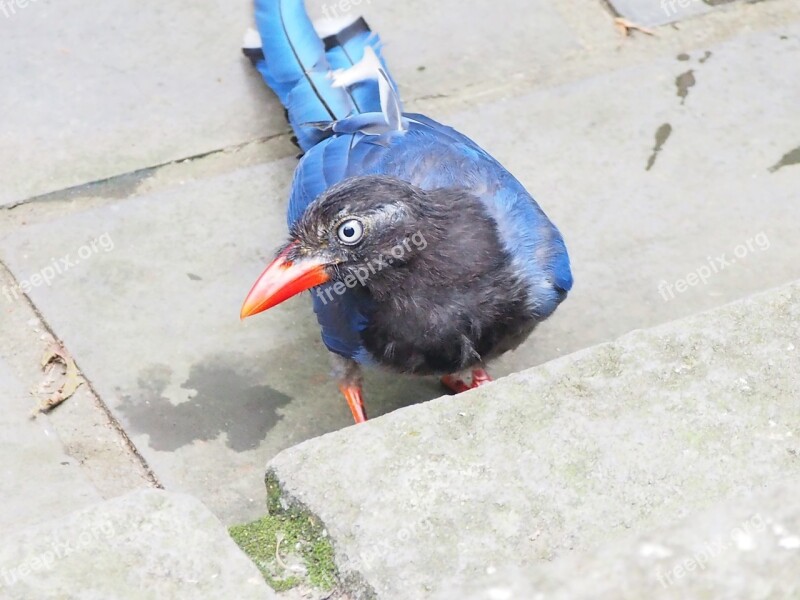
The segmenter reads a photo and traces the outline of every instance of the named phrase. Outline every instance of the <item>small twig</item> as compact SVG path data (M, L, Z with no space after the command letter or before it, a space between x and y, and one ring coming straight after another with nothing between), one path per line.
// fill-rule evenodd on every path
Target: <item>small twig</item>
M290 567L284 563L280 556L280 547L282 542L285 538L284 532L277 532L276 535L277 545L276 543L275 556L276 560L279 565L283 570L298 573L302 572L304 570L300 567Z
M277 545L276 543L275 556L276 560L281 568L288 571L289 567L283 562L280 556L280 546L285 537L281 531L276 534Z
M630 35L630 31L633 30L639 31L647 35L654 36L656 35L653 30L632 22L622 17L619 17L614 19L615 26L622 35L626 37Z

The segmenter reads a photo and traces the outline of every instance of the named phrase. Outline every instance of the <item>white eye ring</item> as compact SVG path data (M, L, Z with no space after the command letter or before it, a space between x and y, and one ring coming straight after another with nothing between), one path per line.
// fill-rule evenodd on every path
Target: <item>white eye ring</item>
M364 234L364 228L362 223L357 219L350 219L340 224L337 230L337 238L343 243L347 245L354 245L361 241Z

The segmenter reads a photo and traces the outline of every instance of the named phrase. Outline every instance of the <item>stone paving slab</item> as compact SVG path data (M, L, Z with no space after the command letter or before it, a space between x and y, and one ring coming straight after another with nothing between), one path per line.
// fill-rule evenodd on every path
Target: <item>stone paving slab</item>
M76 461L65 453L60 441L52 427L43 419L36 421L29 419L34 403L27 391L15 376L6 361L0 359L0 399L3 409L0 413L0 455L2 459L0 470L0 496L2 503L0 514L0 533L4 537L10 533L84 507L99 500L100 496L81 471Z
M635 24L650 27L655 27L679 22L694 17L706 14L736 4L764 2L766 0L607 0L616 13L626 18Z
M0 138L0 205L15 203L37 195L197 155L287 131L283 111L239 51L243 34L252 21L252 3L242 0L232 3L210 0L185 4L127 0L99 7L85 0L63 0L58 2L10 0L0 7L0 77L7 92L0 97L0 113L6 116ZM308 3L315 15L357 16L360 7L388 41L387 52L407 95L439 94L471 84L499 81L542 62L554 62L577 44L567 25L547 0L527 1L524 10L499 11L486 4L467 6L458 1L393 3L386 0L361 3L315 0ZM455 17L461 25L456 30L449 26ZM530 39L537 39L536 49L529 49ZM486 61L489 50L495 59Z
M114 413L164 485L200 497L228 522L242 522L263 512L264 500L260 483L263 461L283 448L353 422L328 373L330 364L305 297L262 319L241 323L238 312L247 290L285 234L284 205L294 163L293 158L128 200L34 226L6 238L20 242L7 264L21 262L18 281L27 281L51 264L51 257L66 257L78 262L49 284L32 288L31 296L77 360L79 366ZM385 376L370 384L383 393L374 395L372 405L376 415L442 392L429 380L407 386L405 381Z
M351 17L363 14L373 30L379 33L384 44L387 61L401 89L401 96L408 101L429 95L445 95L464 88L472 87L478 90L505 82L524 73L541 69L543 65L559 66L565 55L585 47L563 15L566 8L563 3L550 0L504 0L495 3L452 0L433 2L426 0L408 0L402 3L389 0L306 0L312 18L337 15ZM586 10L587 14L599 28L610 24L601 20L603 13Z
M738 0L608 0L610 4L618 14L639 25L651 27L659 26L680 21L710 12L716 6L733 3Z
M39 519L49 519L78 507L63 501L62 494L49 475L33 476L37 467L34 457L51 445L59 448L62 457L52 463L58 464L61 471L68 471L67 479L77 485L86 485L86 479L96 491L90 500L109 499L153 484L141 462L131 451L88 385L82 384L71 397L54 411L37 417L37 424L47 435L30 435L31 423L29 417L34 407L54 392L63 381L59 368L43 370L41 363L43 355L57 343L25 297L7 299L2 291L14 289L15 281L4 267L0 266L0 329L2 336L0 347L0 362L6 363L9 376L17 380L15 387L20 392L4 400L6 408L4 415L5 426L12 435L23 436L23 442L14 446L10 453L6 480L8 504L2 517L12 521L20 518L10 506L16 502L26 514L37 514ZM20 519L20 526L29 525L24 519Z
M432 600L484 600L488 598L569 600L584 599L622 600L698 598L763 600L800 597L800 505L797 501L800 487L796 482L784 482L748 498L725 503L686 519L677 525L647 533L631 540L616 540L588 553L576 553L537 569L517 570L500 568L490 575L491 582L481 589L465 588L460 581L451 581L447 592Z
M251 5L245 1L230 3L208 0L187 4L127 0L100 6L84 0L38 1L19 7L17 0L3 4L15 13L0 19L0 75L6 91L0 99L0 112L6 116L0 140L0 204L13 203L29 197L203 153L282 131L285 127L277 110L266 110L271 98L240 53L241 37L250 20Z
M268 600L276 597L255 566L238 548L220 522L197 500L187 496L149 490L133 493L25 531L15 536L5 537L0 545L0 596L12 600L50 599L93 600L111 598L118 600L160 599L179 600L217 600L221 599Z
M791 98L800 96L800 29L788 26L707 49L703 48L616 73L505 100L460 113L436 116L459 127L493 152L530 188L564 233L572 255L577 285L568 302L518 351L497 362L492 371L501 376L616 337L628 331L672 320L799 277L800 249L796 242L800 168L781 158L800 143L800 127ZM86 256L50 283L32 286L30 296L165 485L196 495L227 522L243 522L264 510L260 471L265 460L293 444L350 425L351 417L328 375L327 357L305 297L241 324L237 315L244 294L285 235L284 212L293 158L188 181L121 201L100 202L83 211L70 204L68 217L44 206L45 219L32 219L0 240L0 257L21 283L42 274L54 258ZM367 404L374 417L442 394L437 382L373 373L367 378ZM720 103L722 88L730 100Z
M445 398L399 411L355 428L311 440L278 455L268 466L267 484L280 487L283 505L298 504L321 519L335 547L337 564L355 597L387 600L446 596L448 581L458 581L471 592L492 584L495 570L514 567L530 572L577 551L591 550L612 539L665 526L724 499L761 490L773 482L796 479L800 471L800 281L716 310L649 330L634 332L615 342L598 346L453 398Z

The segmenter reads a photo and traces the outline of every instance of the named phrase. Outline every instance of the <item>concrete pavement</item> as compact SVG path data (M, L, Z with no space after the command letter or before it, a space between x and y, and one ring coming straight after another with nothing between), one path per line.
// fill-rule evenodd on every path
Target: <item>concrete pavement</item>
M64 453L60 443L50 427L31 421L32 404L18 379L12 373L7 363L0 361L0 394L5 401L0 424L0 446L3 458L3 469L0 481L0 495L3 499L3 510L0 514L0 530L7 532L18 530L50 518L53 512L68 512L95 502L100 499L96 491L86 479L75 460Z
M263 514L263 464L283 449L350 425L350 414L327 375L327 357L305 298L243 324L236 318L243 295L283 237L286 194L295 160L280 108L238 52L241 32L250 20L248 3L230 7L207 1L188 9L147 2L101 9L79 1L17 3L14 14L0 17L0 73L7 84L0 106L5 117L0 139L0 352L10 411L3 426L15 469L9 471L7 526L63 515L86 504L155 485L197 496L227 525ZM495 375L507 375L642 328L678 319L799 278L797 243L800 128L794 99L800 96L800 6L790 0L694 7L707 13L648 35L620 38L606 4L579 0L525 3L391 3L375 0L359 7L381 36L408 107L454 125L481 143L525 183L563 231L573 257L577 286L569 299L523 348L492 366ZM88 381L66 404L36 424L25 421L41 379L40 354L55 340L63 342ZM370 413L376 417L441 395L437 382L372 373L366 382ZM314 14L352 12L339 3L311 3ZM57 494L27 503L50 477ZM24 473L37 473L34 489L23 486ZM75 477L64 477L56 462L74 467Z
M149 168L287 132L283 112L239 50L245 29L252 24L252 8L248 2L227 3L216 0L170 7L156 1L120 3L102 8L81 0L26 3L24 9L14 0L5 4L14 12L0 14L0 36L6 60L0 61L0 77L13 92L0 98L0 113L15 117L7 119L0 143L0 204L13 204L35 196L132 172L140 179L149 177ZM446 0L433 5L417 0L399 5L379 0L364 4L371 22L390 41L387 51L397 76L409 86L410 95L445 94L466 84L500 80L546 57L552 61L577 43L561 16L546 0L528 2L526 11L498 11L488 4L464 5L456 0ZM354 4L341 2L311 3L317 16L355 16ZM530 34L538 39L541 51L511 58ZM483 37L492 38L497 60L483 60L485 50L472 44ZM442 44L441 32L447 30L455 13L461 26Z

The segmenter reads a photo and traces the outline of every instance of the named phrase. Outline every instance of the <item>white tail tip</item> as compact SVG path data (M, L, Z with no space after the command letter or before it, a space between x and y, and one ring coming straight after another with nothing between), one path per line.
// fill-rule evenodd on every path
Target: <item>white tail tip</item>
M338 88L350 86L359 82L379 79L382 65L375 52L371 46L365 46L363 59L350 68L333 71L331 75L333 87Z
M246 49L258 49L262 48L262 41L260 35L256 30L252 28L248 28L244 36L242 47Z

